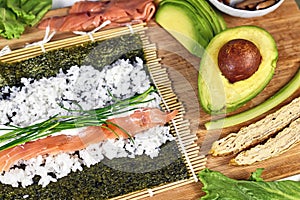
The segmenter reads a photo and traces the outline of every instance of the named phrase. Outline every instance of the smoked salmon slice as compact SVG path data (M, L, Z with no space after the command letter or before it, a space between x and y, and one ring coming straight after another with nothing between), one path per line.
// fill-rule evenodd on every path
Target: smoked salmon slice
M112 22L104 28L113 28L115 27L144 22L148 22L155 14L156 8L153 0L136 0L132 1L124 0L111 0L109 1L80 1L75 3L69 10L67 15L63 16L52 17L42 20L38 26L39 29L46 29L49 25L50 30L59 31L89 31L94 29L98 27L106 21Z
M132 1L124 0L108 0L106 1L79 1L75 3L71 7L68 12L70 14L88 12L101 12L106 9L112 9L116 10L121 9L126 11L130 14L131 14L137 10L141 11L144 10L145 6L148 4L153 3L153 0L136 0Z
M117 139L118 137L127 138L132 137L136 134L156 126L163 125L169 122L177 116L179 110L175 110L171 112L164 112L156 108L147 108L138 110L127 116L110 119L105 122L107 123L97 126L90 126L83 129L76 135L63 135L48 136L44 138L33 141L4 150L0 152L0 173L7 171L20 160L27 160L42 155L55 155L59 153L66 152L71 153L83 149L92 144L98 143L110 139Z
M91 12L101 12L106 6L110 1L106 0L108 1L79 1L74 3L71 7L68 12L70 14L76 13Z

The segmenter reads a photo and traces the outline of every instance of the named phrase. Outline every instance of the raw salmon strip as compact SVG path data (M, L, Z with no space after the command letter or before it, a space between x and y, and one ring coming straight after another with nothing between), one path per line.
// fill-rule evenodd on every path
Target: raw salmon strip
M0 152L0 172L7 171L20 160L27 160L42 155L55 155L62 152L69 152L69 153L86 148L88 145L98 143L108 139L115 139L119 137L127 138L132 137L136 134L143 131L159 125L164 125L174 119L178 112L177 110L170 112L164 112L156 108L146 108L148 109L137 110L128 116L107 120L107 123L100 126L91 126L86 128L74 136L72 135L61 135L51 136L33 141L4 150Z

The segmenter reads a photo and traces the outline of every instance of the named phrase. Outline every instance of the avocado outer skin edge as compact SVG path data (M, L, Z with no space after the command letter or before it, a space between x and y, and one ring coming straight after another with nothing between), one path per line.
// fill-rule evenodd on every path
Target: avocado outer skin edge
M278 52L275 40L273 39L272 35L265 30L259 27L251 25L245 25L232 28L229 28L215 36L208 45L204 53L200 64L198 82L199 100L202 107L207 113L214 114L222 114L234 111L256 96L265 88L272 78L275 71L276 65L278 58ZM233 39L239 39L237 38L249 40L254 43L260 51L262 57L262 61L257 71L249 78L232 84L224 77L218 67L218 63L217 58L219 50L224 44Z

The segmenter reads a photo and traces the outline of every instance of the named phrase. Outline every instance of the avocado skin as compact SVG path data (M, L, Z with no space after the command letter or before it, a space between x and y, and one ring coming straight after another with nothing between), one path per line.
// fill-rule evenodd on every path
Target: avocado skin
M200 63L198 82L199 98L200 103L204 111L210 114L224 114L232 112L236 110L255 97L265 88L272 78L275 71L276 65L278 58L278 52L275 40L273 39L272 35L260 27L247 25L229 28L223 31L213 38L208 45ZM245 39L254 43L260 51L262 57L262 61L257 71L250 77L244 80L234 83L230 83L222 74L218 66L217 58L219 50L224 44L233 39Z

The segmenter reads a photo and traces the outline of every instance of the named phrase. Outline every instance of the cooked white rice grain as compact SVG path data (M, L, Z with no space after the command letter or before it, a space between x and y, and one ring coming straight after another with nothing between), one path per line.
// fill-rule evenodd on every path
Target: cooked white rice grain
M65 115L72 114L61 108L57 103L62 103L64 107L72 109L79 109L76 105L72 104L72 101L76 101L84 109L91 109L105 106L113 100L108 91L116 98L124 99L145 91L150 87L150 79L144 69L143 62L140 58L136 58L136 62L132 64L127 60L119 60L112 64L104 67L102 71L98 71L91 66L71 67L66 74L61 71L54 77L48 78L43 78L37 81L30 79L22 78L23 88L9 87L2 88L2 92L12 91L8 100L0 99L0 124L5 124L12 120L12 125L22 126L26 126L46 119L56 114ZM79 154L67 153L61 153L57 155L41 156L25 161L20 161L12 168L7 172L0 175L0 182L15 187L21 186L24 187L32 185L34 176L40 176L39 185L46 186L51 182L55 182L60 178L66 176L73 171L81 170L84 165L88 167L102 161L105 157L109 159L128 157L133 158L138 155L146 154L152 158L158 156L161 145L174 139L170 134L168 127L160 126L148 130L136 135L133 143L128 139L109 140L96 144L91 145L84 149L79 151ZM146 98L154 100L139 106L143 107L159 107L160 99L159 94L153 93ZM82 129L75 129L61 132L56 134L76 134Z
M38 183L43 187L47 186L50 182L56 182L58 179L68 175L69 173L83 170L82 165L89 167L102 161L105 157L109 159L128 157L133 158L138 155L146 154L152 158L157 157L160 150L160 146L168 141L174 140L173 136L169 134L169 127L159 126L158 127L152 128L136 135L134 139L134 143L128 139L108 140L97 144L93 144L84 149L79 151L79 158L77 154L67 153L62 153L55 155L43 156L39 156L26 161L20 161L11 169L0 176L0 183L7 184L17 187L21 184L22 188L33 184L33 179L36 175L41 177ZM21 168L20 166L25 166L25 169Z
M91 66L82 66L80 67L74 66L69 69L66 74L61 71L54 77L40 79L36 81L29 78L22 78L21 81L24 86L20 88L16 87L6 87L1 90L7 92L11 89L10 98L6 100L0 100L0 124L5 124L12 120L12 125L23 126L27 126L38 120L45 119L57 114L65 115L70 114L59 106L58 103L62 103L65 108L78 109L78 105L71 103L76 101L83 109L87 110L104 106L111 102L112 98L108 91L114 96L122 99L130 97L137 93L141 93L147 90L150 85L150 80L144 69L143 61L139 58L136 58L136 62L131 64L129 60L119 60L112 64L104 67L102 71L98 71Z

